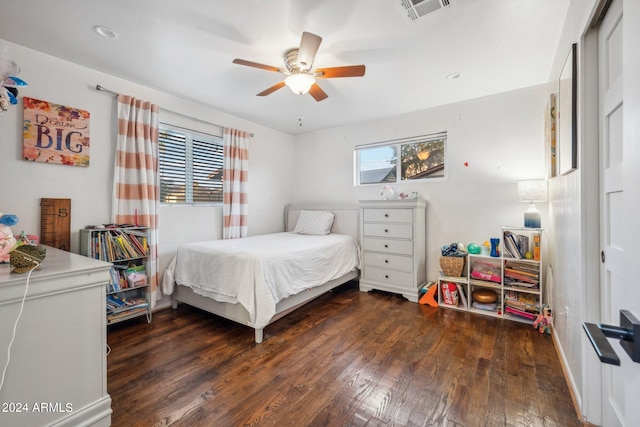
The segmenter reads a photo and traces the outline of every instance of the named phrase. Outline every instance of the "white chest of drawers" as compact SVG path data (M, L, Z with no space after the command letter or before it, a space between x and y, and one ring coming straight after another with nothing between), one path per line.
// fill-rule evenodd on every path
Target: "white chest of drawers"
M361 218L360 235L363 253L363 264L359 287L361 291L369 291L375 289L401 294L410 301L418 302L418 289L426 282L426 202L422 200L360 200Z
M82 426L105 427L111 424L111 398L107 391L107 329L105 313L105 292L110 279L111 264L46 246L46 256L39 269L30 275L11 273L9 264L0 264L0 366L4 367L8 358L7 350L13 334L12 329L21 311L0 400L4 404L16 404L0 411L0 425L30 427L50 426L63 427ZM25 298L28 278L29 284Z

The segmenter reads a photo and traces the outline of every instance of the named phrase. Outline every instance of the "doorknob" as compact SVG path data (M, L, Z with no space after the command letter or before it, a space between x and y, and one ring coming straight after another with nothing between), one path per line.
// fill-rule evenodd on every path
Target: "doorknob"
M587 323L583 323L583 327L601 362L620 366L620 360L606 337L615 338L622 340L620 344L634 362L640 363L640 322L630 311L624 310L620 310L620 327L602 324Z

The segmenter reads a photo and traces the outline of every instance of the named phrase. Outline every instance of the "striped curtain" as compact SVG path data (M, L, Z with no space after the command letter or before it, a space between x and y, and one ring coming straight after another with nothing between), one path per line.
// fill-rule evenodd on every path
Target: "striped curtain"
M150 255L147 261L147 272L152 294L152 308L161 296L158 290L158 257L157 253L158 233L159 184L158 165L158 106L126 95L119 95L117 107L118 131L114 169L114 179L112 213L112 221L117 224L133 224L149 227L149 237Z
M223 187L224 200L223 207L223 239L229 239L247 237L248 205L248 163L249 137L248 133L239 130L224 128L223 136L224 152L224 164Z

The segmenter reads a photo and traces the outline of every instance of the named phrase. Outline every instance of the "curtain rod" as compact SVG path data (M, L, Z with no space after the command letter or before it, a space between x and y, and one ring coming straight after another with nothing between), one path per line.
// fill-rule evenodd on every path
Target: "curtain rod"
M213 123L185 115L185 114L178 112L177 112L160 107L161 108L172 113L184 116L185 117L192 118L195 120L197 120L211 125L216 126L223 128L224 127L214 123ZM96 90L105 92L115 96L119 96L119 93L113 91L105 88L100 85L96 85ZM255 135L252 133L248 133L251 138Z

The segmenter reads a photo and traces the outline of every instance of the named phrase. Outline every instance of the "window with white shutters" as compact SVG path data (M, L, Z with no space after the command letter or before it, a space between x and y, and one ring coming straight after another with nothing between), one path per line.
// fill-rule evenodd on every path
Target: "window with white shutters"
M222 138L185 129L161 124L159 131L159 157L160 199L161 203L172 204L180 204L221 203L223 199L223 147Z

